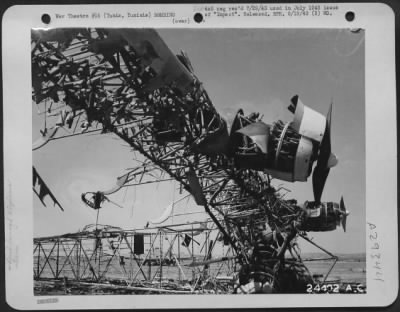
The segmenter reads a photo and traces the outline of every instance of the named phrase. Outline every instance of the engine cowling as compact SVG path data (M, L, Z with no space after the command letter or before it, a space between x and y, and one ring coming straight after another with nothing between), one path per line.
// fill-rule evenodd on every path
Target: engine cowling
M339 204L335 202L324 202L316 205L315 202L306 202L303 207L304 212L302 220L298 228L303 231L310 231L314 232L329 231L335 230L341 224L345 232L346 230L346 219L349 213L345 208L344 203L342 198Z
M296 96L292 98L292 104L288 108L294 115L293 121L285 123L279 120L271 125L266 124L259 120L252 120L251 115L245 118L241 109L237 114L231 130L231 143L235 162L238 167L258 170L262 170L274 177L283 180L292 182L297 181L306 181L311 174L314 161L317 159L319 148L323 138L326 128L326 117L305 105Z

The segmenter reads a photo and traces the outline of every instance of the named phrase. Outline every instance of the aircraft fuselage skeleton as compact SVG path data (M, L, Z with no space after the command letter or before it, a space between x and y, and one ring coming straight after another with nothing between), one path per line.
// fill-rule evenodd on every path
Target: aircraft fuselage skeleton
M307 107L295 96L289 109L294 113L294 122L284 124L279 121L271 126L264 124L252 115L246 116L241 111L238 115L229 135L226 122L217 112L202 85L193 72L193 68L185 53L175 56L165 44L156 31L149 29L71 29L67 30L36 30L32 32L33 100L40 106L48 99L54 103L66 106L74 113L69 116L87 115L81 126L81 131L86 132L95 121L101 123L105 132L113 132L180 183L207 211L238 254L240 263L258 267L265 260L254 257L253 251L262 232L268 229L275 233L274 247L264 251L268 257L284 263L284 251L293 249L292 243L298 231L324 231L336 228L336 224L347 215L343 204L339 205L321 203L322 190L330 168L338 162L330 150L330 110L327 118ZM289 181L305 181L312 171L312 165L316 160L317 164L313 174L315 201L302 207L282 199L270 183L270 176ZM92 208L99 209L103 195L99 192L93 193L99 198ZM135 180L138 176L133 173L126 176L125 182ZM225 220L221 223L214 217L217 212ZM70 117L76 129L78 118ZM268 264L264 270L272 270L273 266ZM285 232L289 235L279 235Z

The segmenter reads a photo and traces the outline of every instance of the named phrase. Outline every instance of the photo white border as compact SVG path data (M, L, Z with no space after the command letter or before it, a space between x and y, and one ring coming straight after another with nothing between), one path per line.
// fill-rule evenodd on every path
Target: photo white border
M390 7L384 4L372 3L367 4L333 3L340 8L332 12L332 16L268 17L243 17L207 18L204 23L198 24L192 21L194 13L207 4L187 5L162 4L144 5L28 5L11 7L4 13L2 22L3 78L4 165L6 281L6 301L14 309L52 309L183 308L234 308L275 307L388 306L396 299L398 292L397 177L395 59L395 38L394 13ZM138 295L33 296L33 289L32 254L33 224L31 178L32 167L31 64L31 28L47 28L40 20L43 13L47 13L53 18L48 28L75 27L110 27L199 28L365 28L365 49L366 149L366 191L367 294L276 294L254 295ZM99 12L175 12L175 16L190 19L190 24L173 24L170 19L159 18L155 20L150 18L124 19L54 19L55 13L90 14L94 11ZM374 280L374 263L371 255L376 252L377 243L379 244L380 264L384 282ZM344 19L346 11L354 11L356 18L350 23ZM37 300L49 298L56 302L44 304ZM217 4L222 7L227 7L231 4ZM369 227L368 222L374 224L376 228ZM292 6L297 4L284 4Z

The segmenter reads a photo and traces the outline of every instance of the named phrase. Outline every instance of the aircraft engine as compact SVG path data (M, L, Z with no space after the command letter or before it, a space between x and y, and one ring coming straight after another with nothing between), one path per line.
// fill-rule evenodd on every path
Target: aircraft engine
M274 177L291 182L298 181L306 181L311 172L313 161L316 159L315 154L315 150L313 142L308 138L299 134L293 127L293 122L284 123L280 120L276 122L272 128L269 145L271 152L269 156L269 166L265 168L265 171Z
M330 129L332 104L326 117L303 104L297 95L291 99L291 104L288 108L294 115L293 121L285 123L279 120L272 125L267 125L255 117L254 113L245 117L242 110L239 110L233 123L230 136L230 154L234 159L236 167L263 171L275 178L291 182L300 181L306 181L311 174L314 162L317 163L313 175L313 186L315 202L320 203L322 192L331 167L337 165L337 158L331 151Z
M349 211L346 210L344 203L343 198L341 198L340 204L333 202L327 202L316 205L315 202L306 202L304 205L304 211L303 220L298 228L303 231L319 232L324 231L330 231L335 230L338 226L342 225L344 231L346 231L346 222Z
M272 177L291 182L298 181L306 181L312 170L312 166L318 155L318 148L323 137L325 129L326 121L325 117L304 105L295 96L296 100L291 102L296 104L289 107L290 111L295 112L295 116L293 121L285 123L279 120L272 125L268 125L262 122L244 116L241 109L237 114L231 130L231 138L232 148L236 165L239 167L264 171L272 176Z

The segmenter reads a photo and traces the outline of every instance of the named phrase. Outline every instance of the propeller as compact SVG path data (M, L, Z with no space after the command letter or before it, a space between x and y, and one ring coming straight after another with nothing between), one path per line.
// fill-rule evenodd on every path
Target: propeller
M338 161L335 155L331 151L331 140L330 133L331 123L332 105L332 101L326 118L326 128L320 145L319 156L318 154L317 164L314 170L312 179L315 202L317 205L321 203L321 198L325 183L329 174L330 168L336 165Z
M344 232L346 232L346 223L347 217L350 213L351 212L347 211L344 203L343 197L342 195L340 202L339 209L341 213L341 222Z

